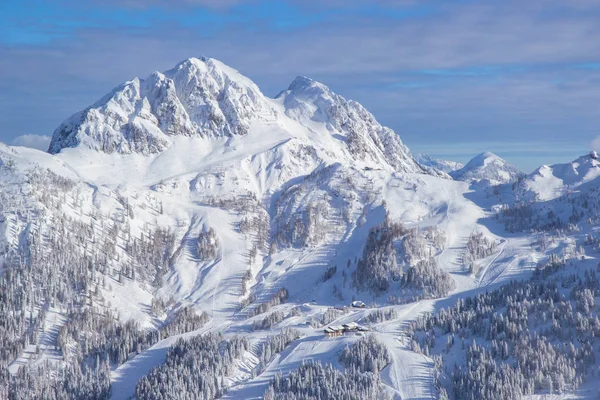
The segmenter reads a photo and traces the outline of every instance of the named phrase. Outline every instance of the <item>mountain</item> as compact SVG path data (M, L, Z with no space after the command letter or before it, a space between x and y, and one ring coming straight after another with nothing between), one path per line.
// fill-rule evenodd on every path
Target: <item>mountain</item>
M545 200L551 199L564 194L567 190L571 190L589 182L596 180L600 175L600 163L594 153L590 153L568 163L549 165L543 165L527 176L525 183L526 188L531 191L535 192L540 199Z
M49 151L54 154L67 147L83 146L109 153L117 152L124 154L132 153L151 154L158 153L169 147L172 138L176 136L227 137L247 134L253 122L259 119L268 120L274 118L273 111L256 85L236 71L215 60L190 58L165 73L155 72L145 79L136 78L124 83L93 105L75 114L60 125L54 132Z
M56 154L67 148L87 148L105 153L138 154L149 156L160 154L173 147L179 138L213 139L211 146L215 143L214 139L227 139L244 141L263 140L265 130L278 129L277 137L287 136L295 141L304 141L308 137L312 140L310 144L321 161L329 163L333 160L349 163L359 162L359 166L377 169L391 169L404 172L423 172L397 134L390 129L379 124L372 115L357 102L344 99L322 84L300 76L275 99L266 98L255 84L235 70L214 59L206 58L192 58L179 64L173 69L163 73L155 72L145 79L136 78L119 86L92 106L75 114L60 125L54 133L49 149L49 153Z
M415 156L418 163L424 166L430 167L446 173L450 173L457 170L462 168L464 165L461 163L453 161L439 159L431 156L427 154L422 153Z
M546 394L549 390L598 392L589 366L600 347L596 328L597 300L598 196L591 186L595 166L588 159L571 165L584 183L550 203L521 195L524 186L538 179L533 175L516 185L505 185L492 195L487 185L471 185L472 181L508 182L519 173L496 156L486 153L460 169L463 181L450 179L442 170L416 161L396 133L380 124L360 103L343 98L321 83L299 76L274 99L264 96L256 85L236 71L214 59L186 59L171 70L124 83L90 107L68 118L54 133L48 153L0 144L0 398L76 398L151 399L172 397L241 399L264 398L444 398L444 391L472 398L519 398L518 393ZM568 168L551 167L566 188ZM561 344L577 337L573 348ZM528 362L513 363L526 353Z
M423 169L416 163L407 147L400 140L398 135L390 129L382 126L377 122L372 114L356 101L346 99L332 92L329 88L322 84L305 77L297 77L291 84L287 90L280 93L277 97L284 105L286 115L310 129L322 130L323 125L327 132L346 146L351 154L356 158L381 165L388 164L397 171L408 172L419 172ZM316 128L315 123L322 124Z
M490 152L485 152L476 156L468 162L465 166L449 173L454 179L471 183L480 182L495 185L513 182L519 179L524 174L515 167L496 155Z
M499 194L504 202L505 209L502 213L507 215L505 225L507 230L528 229L532 231L567 230L583 230L590 229L595 230L600 218L600 201L598 201L600 190L600 164L594 152L580 157L572 162L541 166L532 173L522 178L519 183L502 189ZM594 241L593 235L588 234L586 242Z

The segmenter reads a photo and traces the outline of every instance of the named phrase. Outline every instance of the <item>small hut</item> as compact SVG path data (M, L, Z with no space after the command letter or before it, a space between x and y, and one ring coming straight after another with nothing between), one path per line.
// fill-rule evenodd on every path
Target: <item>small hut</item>
M366 304L364 302L360 301L356 300L358 301L354 301L351 303L352 307L357 308L366 308Z

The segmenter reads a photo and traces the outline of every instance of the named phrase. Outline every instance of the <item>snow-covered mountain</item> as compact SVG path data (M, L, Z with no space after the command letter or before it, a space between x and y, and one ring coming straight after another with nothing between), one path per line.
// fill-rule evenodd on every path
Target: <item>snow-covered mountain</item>
M205 58L200 59L192 58L178 64L175 68L164 73L156 72L145 79L136 78L124 83L93 105L75 114L60 125L54 132L49 151L54 154L67 147L83 146L106 152L153 154L163 151L171 144L170 138L176 136L227 137L245 135L256 120L271 120L275 118L274 111L255 84L241 74L216 60Z
M472 159L462 168L452 171L450 174L454 179L471 183L477 182L488 183L491 185L495 185L513 182L517 180L524 174L515 167L500 157L490 152L485 152L476 156Z
M596 163L585 158L570 164L577 177L569 181L568 167L543 167L518 185L506 185L491 197L489 187L470 184L483 179L493 184L515 181L521 173L499 158L486 152L449 176L439 167L450 164L416 161L396 133L382 125L361 105L308 78L298 77L274 99L268 98L247 77L214 59L188 59L171 70L126 82L98 102L68 119L55 131L48 153L0 144L0 398L168 398L172 397L244 399L305 397L427 399L462 393L469 398L506 398L506 393L548 393L548 378L565 393L595 389L593 378L577 390L581 379L592 376L582 368L600 344L588 330L594 328L597 260L584 254L583 245L597 250L594 177ZM521 193L539 181L538 175L578 188L587 196L541 205ZM476 295L485 296L486 308L463 300L455 320L447 323L445 310L426 335L416 318ZM577 332L566 332L564 337L579 337L578 352L554 345L556 328L579 311ZM554 285L547 290L502 285L515 278L528 279L538 262L538 273ZM509 384L490 392L476 380L481 376L494 383L509 375ZM527 353L533 375L508 363ZM550 305L528 297L548 292L561 312L550 312ZM573 279L555 284L561 273L587 274L583 286ZM535 342L530 328L541 320L547 321ZM566 288L567 297L554 294L556 287ZM557 217L545 223L550 206ZM430 334L445 336L435 344ZM484 368L491 361L502 368Z
M429 155L427 154L421 153L416 156L417 162L422 165L433 168L446 173L450 173L457 170L462 168L464 165L458 162L447 160L443 160Z
M569 190L573 190L581 185L596 180L600 175L600 163L594 153L582 156L571 162L562 164L546 165L541 166L528 176L525 182L526 188L536 193L540 199L545 200L554 198L564 193Z
M361 166L376 169L390 169L403 172L423 172L394 131L380 125L371 114L358 103L341 97L322 84L300 76L274 100L266 98L254 83L235 70L214 59L206 58L190 58L165 73L155 72L145 79L136 78L121 85L96 103L66 120L55 130L48 152L55 154L66 148L87 148L109 154L113 153L150 155L159 154L172 147L179 137L210 139L225 138L235 142L236 138L251 136L248 141L263 140L264 130L279 128L278 135L301 141L307 137L321 136L316 143L309 143L321 160L351 163L358 161Z
M375 119L373 115L357 102L352 100L347 100L331 91L328 87L320 83L304 77L297 77L285 92L280 93L277 97L283 103L286 115L302 124L308 129L323 129L313 125L314 122L324 124L326 130L336 139L345 144L353 157L362 160L370 162L374 165L391 165L396 171L409 172L422 172L420 166L416 163L407 147L401 142L398 135L389 128L381 126Z
M502 188L500 197L506 202L504 206L509 208L502 212L511 216L505 220L508 229L523 229L544 230L555 229L574 230L581 229L580 224L585 221L593 227L600 221L600 203L598 195L600 191L600 165L595 154L584 155L571 162L567 163L542 166L524 178L517 184Z

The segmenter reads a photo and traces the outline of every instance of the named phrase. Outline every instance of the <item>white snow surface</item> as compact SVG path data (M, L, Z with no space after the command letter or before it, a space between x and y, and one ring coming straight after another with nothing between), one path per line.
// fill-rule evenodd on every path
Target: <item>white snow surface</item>
M600 162L589 155L584 155L571 162L562 164L546 165L541 166L528 176L525 182L526 188L537 194L540 200L550 200L558 197L564 194L568 191L576 189L582 185L593 181L600 176Z
M357 337L325 338L321 329L312 329L306 322L331 307L357 300L385 306L387 295L376 297L366 292L358 292L339 274L324 283L321 278L325 270L335 264L340 272L360 256L370 229L384 221L384 202L392 220L410 227L436 226L446 233L446 248L435 255L439 266L451 275L456 285L449 298L394 305L398 319L372 326L373 332L390 350L393 361L381 374L382 380L393 399L436 399L432 360L411 351L401 337L404 325L418 316L454 304L457 299L490 289L512 278L526 276L541 254L532 248L529 234L508 234L490 217L494 199L471 183L485 180L492 184L515 181L521 172L490 152L478 156L462 168L448 169L456 180L449 179L440 164L420 166L394 131L380 125L361 104L341 97L322 84L300 76L275 99L266 98L251 80L214 59L188 59L169 71L126 82L92 106L72 116L56 130L48 153L19 147L0 146L1 166L11 162L17 170L46 169L77 182L84 210L118 210L117 197L124 196L136 213L130 222L133 236L149 226L172 228L180 251L157 288L133 281L113 282L103 295L122 320L135 319L148 329L158 326L163 320L149 311L152 298L163 298L209 313L211 321L199 331L182 334L184 338L210 331L247 335L254 346L284 326L295 326L304 335L281 353L254 379L249 372L258 362L250 351L230 380L228 399L260 399L274 373L291 371L307 360L316 359L339 366L338 353ZM242 218L268 215L272 232L303 215L310 206L318 210L319 226L314 228L305 244L278 248L273 254L262 248L254 260L247 258L255 236L238 230ZM252 322L265 316L248 317L248 309L240 309L242 277L248 268L252 271L251 289L256 295L255 305L264 301L280 287L289 289L289 302L272 308L286 313L299 306L302 315L286 319L269 331L251 331ZM548 199L562 187L591 181L600 174L597 161L583 158L567 165L542 167L528 178L528 186ZM137 380L163 361L176 336L162 340L112 372L113 399L126 399L133 394ZM481 261L476 276L467 273L461 259L468 238L476 230L499 242L497 253ZM194 246L200 232L213 227L221 243L217 258L209 261L199 259ZM42 336L42 352L48 359L61 358L51 351L54 333L63 321L60 308L48 312L47 334ZM17 244L17 236L19 221L5 221L1 224L2 242ZM335 325L359 320L371 310L353 309L335 321ZM82 218L82 210L65 203L63 209L75 218ZM29 348L14 364L27 363ZM228 203L232 199L246 199L242 206ZM342 297L332 295L334 284Z
M491 185L495 185L508 183L516 181L523 173L505 160L498 156L490 152L485 152L476 156L461 168L450 172L450 174L454 179L464 181L471 183L483 183Z
M463 163L453 161L440 159L424 153L416 154L416 160L422 165L430 167L446 173L450 173L464 167Z

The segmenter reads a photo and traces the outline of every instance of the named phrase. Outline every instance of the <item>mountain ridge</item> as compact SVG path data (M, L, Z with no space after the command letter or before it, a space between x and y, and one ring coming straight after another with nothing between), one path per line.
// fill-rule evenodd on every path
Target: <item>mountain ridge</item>
M403 172L437 173L419 165L394 131L379 124L371 113L355 101L346 99L332 91L325 85L305 77L298 77L274 99L267 98L253 82L235 70L216 60L208 58L192 58L179 63L173 68L163 73L155 72L145 79L135 78L120 85L93 105L75 114L60 125L54 132L49 148L49 153L56 154L67 148L86 148L105 153L153 155L162 153L173 145L173 140L178 137L213 139L242 137L271 125L289 125L282 114L302 125L308 130L319 131L337 138L337 143L331 142L338 157L350 157L362 161L371 168L390 168ZM312 122L325 125L325 129L313 126Z
M415 158L421 165L434 168L448 174L465 166L461 163L447 160L443 160L439 158L433 157L429 155L424 153L419 153Z

